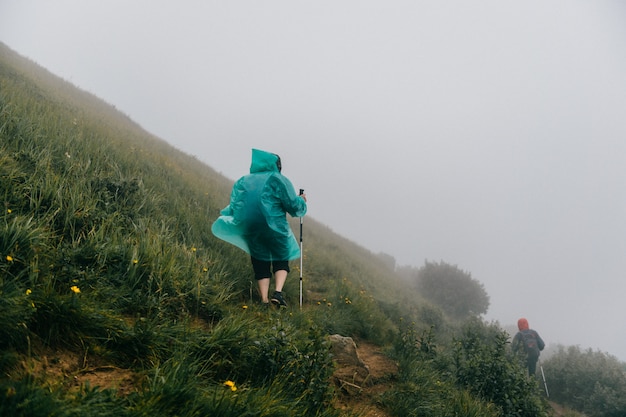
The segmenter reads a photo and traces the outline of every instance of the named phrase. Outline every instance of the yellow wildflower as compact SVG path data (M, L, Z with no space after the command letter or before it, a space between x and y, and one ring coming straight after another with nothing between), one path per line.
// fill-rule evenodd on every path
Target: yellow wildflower
M208 268L204 267L203 270L203 272L208 272Z
M6 259L8 262L12 262L14 260L12 256L8 255L7 254Z
M247 305L243 305L242 307L243 309L247 309L249 307Z
M70 288L75 294L79 294L81 292L79 287L75 285Z
M7 209L7 213L10 214L12 213L12 210L11 209Z
M32 291L31 289L27 289L25 293L27 294L25 295L29 295L33 292Z
M237 388L234 382L230 380L228 380L224 382L224 384L225 386L230 387L231 391L233 391L233 392L237 390Z
M196 252L197 250L197 248L195 247L193 247L191 248L192 252Z
M133 261L133 264L138 264L138 259L133 259L132 263Z

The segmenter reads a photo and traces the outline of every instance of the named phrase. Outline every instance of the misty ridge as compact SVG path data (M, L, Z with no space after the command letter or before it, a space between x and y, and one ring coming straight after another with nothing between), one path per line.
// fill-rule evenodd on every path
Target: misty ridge
M309 217L304 218L304 306L298 309L298 273L291 272L284 289L291 307L286 311L266 311L259 305L247 255L211 236L210 225L228 201L232 182L201 162L152 135L110 105L64 81L0 44L0 175L3 205L0 239L0 370L0 415L57 415L120 416L159 415L352 416L356 407L389 416L412 415L418 409L430 416L470 415L483 416L626 416L626 365L609 354L570 346L551 346L540 357L545 380L528 377L521 360L509 346L515 330L483 320L491 300L482 284L461 268L445 261L426 261L422 268L397 267L391 255L372 253ZM398 366L393 373L372 382L382 389L375 397L359 396L366 384L350 392L348 381L338 379L328 337L337 333L376 346ZM105 373L117 376L112 382L101 377Z

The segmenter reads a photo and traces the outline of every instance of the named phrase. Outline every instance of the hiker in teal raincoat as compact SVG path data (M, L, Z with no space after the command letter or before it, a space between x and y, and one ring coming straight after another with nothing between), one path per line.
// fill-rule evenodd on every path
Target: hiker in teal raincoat
M266 304L270 302L279 306L286 306L282 291L289 270L289 261L300 258L300 248L286 218L286 212L295 217L303 217L307 212L306 195L297 195L291 181L281 174L282 164L278 155L253 148L250 173L237 180L232 189L229 205L220 212L221 216L212 224L212 231L215 236L240 248L250 254L253 268L262 302ZM275 291L270 301L269 291L272 268L275 280Z

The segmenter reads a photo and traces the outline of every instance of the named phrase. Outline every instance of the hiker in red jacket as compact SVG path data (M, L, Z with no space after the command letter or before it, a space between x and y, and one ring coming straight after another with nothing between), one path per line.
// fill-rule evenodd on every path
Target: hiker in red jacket
M513 352L516 353L522 348L524 353L526 356L526 363L528 370L529 376L535 376L536 370L536 366L540 353L545 348L545 344L544 342L536 331L529 328L528 322L526 318L520 318L518 321L518 326L519 332L514 337L512 343Z

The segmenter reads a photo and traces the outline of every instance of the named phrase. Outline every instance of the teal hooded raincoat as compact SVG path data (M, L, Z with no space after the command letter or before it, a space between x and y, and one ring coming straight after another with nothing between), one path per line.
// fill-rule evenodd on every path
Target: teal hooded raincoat
M286 212L295 218L306 215L307 207L305 199L297 195L291 181L281 174L278 164L280 160L277 155L253 148L250 173L236 181L231 192L230 204L220 212L220 217L212 224L212 231L215 236L240 248L255 258L264 261L286 261L300 258L300 248L286 218Z

